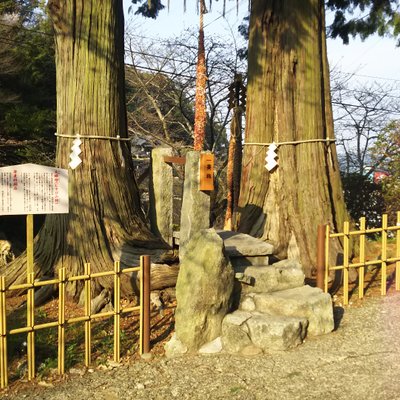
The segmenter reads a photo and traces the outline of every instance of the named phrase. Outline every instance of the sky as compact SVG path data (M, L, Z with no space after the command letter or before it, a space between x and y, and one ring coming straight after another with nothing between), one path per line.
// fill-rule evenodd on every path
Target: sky
M357 38L351 40L349 45L344 45L340 39L328 40L328 55L330 66L336 68L345 73L355 74L354 79L360 82L378 81L384 84L391 84L400 85L400 48L396 47L395 39L373 36L363 42ZM128 8L131 4L130 0L124 0L126 25L142 36L161 38L166 38L176 36L185 29L198 26L198 16L196 12L194 0L187 0L187 11L183 11L183 1L170 0L170 11L163 10L156 20L146 19L127 12ZM227 0L225 17L222 16L222 1L214 1L212 11L205 15L204 23L205 27L205 34L231 37L233 33L237 39L241 40L237 28L248 11L247 0L239 0L239 13L236 12L236 0ZM327 19L333 17L327 12Z

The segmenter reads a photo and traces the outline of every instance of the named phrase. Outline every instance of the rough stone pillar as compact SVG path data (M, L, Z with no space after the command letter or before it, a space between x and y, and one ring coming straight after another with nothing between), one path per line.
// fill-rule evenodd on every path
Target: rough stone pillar
M210 226L210 197L209 192L203 192L199 190L200 172L200 167L199 163L200 159L200 152L194 151L186 153L185 174L184 187L181 214L179 245L180 259L181 261L185 251L185 246L193 234L198 232L203 229L208 229Z
M173 174L172 165L164 162L164 156L172 156L172 148L153 148L151 155L151 171L152 169L150 184L150 221L152 231L157 234L168 244L172 247L173 235Z

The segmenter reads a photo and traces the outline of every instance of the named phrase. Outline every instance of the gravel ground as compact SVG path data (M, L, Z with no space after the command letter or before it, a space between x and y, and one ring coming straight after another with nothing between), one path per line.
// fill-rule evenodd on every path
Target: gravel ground
M349 307L344 310L336 307L336 313L341 319L338 329L329 335L307 339L304 344L291 351L250 357L240 357L223 354L210 356L188 356L175 359L155 358L150 361L141 361L106 371L87 372L83 377L69 376L66 381L51 387L43 387L34 384L15 394L0 391L0 397L6 399L88 399L105 400L128 399L240 399L353 399L400 399L400 293L392 296L364 300L361 308Z

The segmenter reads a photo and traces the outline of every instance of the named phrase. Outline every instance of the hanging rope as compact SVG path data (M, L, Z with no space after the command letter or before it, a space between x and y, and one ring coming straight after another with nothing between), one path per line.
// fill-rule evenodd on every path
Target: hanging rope
M268 146L272 144L272 143L276 145L276 146L287 145L294 145L306 143L319 142L327 142L329 145L329 142L336 142L336 139L333 139L328 138L324 139L308 139L296 141L275 142L267 143L263 143L251 142L243 143L243 145L267 146Z
M129 141L132 139L128 138L122 138L118 135L114 137L108 136L87 135L83 135L77 134L73 135L59 134L56 131L55 136L65 138L70 138L77 139L75 138L84 139L96 139L122 141Z

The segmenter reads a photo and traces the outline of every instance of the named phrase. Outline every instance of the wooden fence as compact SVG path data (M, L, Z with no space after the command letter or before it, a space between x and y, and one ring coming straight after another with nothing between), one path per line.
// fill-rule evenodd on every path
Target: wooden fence
M324 272L324 291L328 292L328 280L330 271L343 271L343 304L347 306L349 299L349 269L354 268L358 269L358 294L359 298L363 298L364 294L364 279L367 267L372 266L380 268L381 274L381 294L385 296L387 288L387 266L390 264L395 264L395 289L400 291L400 212L397 212L397 220L396 225L388 226L388 217L386 214L382 216L382 223L381 227L367 229L365 217L360 218L359 230L350 230L350 224L348 221L344 222L343 232L337 233L330 233L330 225L326 225L324 230L319 229L319 234L318 243L325 243L325 247L319 248L317 259L322 260ZM366 260L367 234L380 234L381 240L381 253L379 258L372 260ZM329 258L330 248L330 240L334 238L341 238L343 245L343 265L332 265ZM359 238L359 258L358 262L351 262L349 253L351 237ZM388 240L389 232L393 232L395 237L395 257L388 257Z
M7 337L10 335L27 333L27 358L28 380L32 380L35 376L35 332L42 329L58 327L58 372L61 376L65 371L65 333L66 325L75 323L84 322L85 338L85 365L89 366L91 362L91 349L92 345L91 334L91 327L92 321L101 318L114 317L114 362L120 362L120 318L122 314L134 311L140 311L140 354L148 353L150 349L150 256L140 256L140 266L121 270L119 261L114 263L114 271L91 273L90 263L84 264L84 275L66 277L65 267L60 269L58 279L43 281L34 281L34 273L27 273L27 284L13 285L6 289L5 276L0 276L0 377L1 388L8 387ZM49 285L58 285L58 321L35 325L35 312L34 295L35 289ZM114 311L91 314L91 285L93 279L107 276L114 276ZM27 323L25 327L7 330L6 299L6 293L15 290L27 290ZM75 281L84 281L84 315L67 319L65 313L66 283ZM132 307L121 307L121 298L120 293L121 285L121 274L140 272L140 305Z

